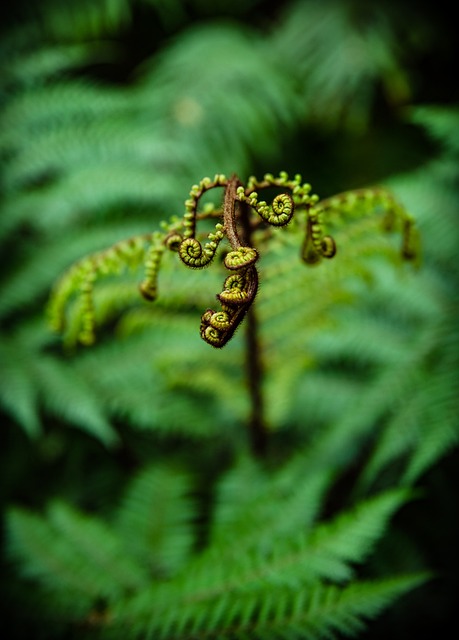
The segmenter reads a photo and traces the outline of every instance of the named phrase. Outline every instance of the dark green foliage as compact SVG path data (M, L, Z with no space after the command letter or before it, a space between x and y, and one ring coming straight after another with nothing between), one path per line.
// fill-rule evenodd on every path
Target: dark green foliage
M373 617L394 599L425 580L425 575L409 575L364 582L355 579L356 568L368 557L384 530L388 520L409 496L406 491L389 491L371 498L327 521L316 523L318 507L330 482L330 469L309 472L300 456L271 478L247 461L237 464L219 485L208 547L202 552L191 555L191 543L196 536L195 512L190 501L191 481L170 468L149 467L133 480L121 507L111 519L111 526L96 517L85 515L62 503L50 505L44 518L16 509L9 514L10 556L15 559L29 558L23 577L40 581L53 605L52 619L76 619L77 615L89 625L102 628L111 637L193 638L296 637L313 638L342 633L353 635L364 627L364 620Z
M203 1L109 0L73 3L50 1L16 4L14 15L2 21L0 144L1 176L0 401L2 420L0 457L3 522L1 581L2 622L12 628L10 638L232 638L401 638L442 635L455 614L458 569L453 512L456 498L459 382L458 285L459 135L453 21L441 4L297 1L280 6L258 0L230 5ZM400 260L400 234L383 234L379 207L369 216L327 216L327 230L338 244L337 258L307 269L300 259L304 230L297 222L258 237L260 284L255 303L264 373L262 390L270 443L263 462L248 459L246 429L252 411L245 369L245 324L223 350L212 350L199 337L199 317L221 291L224 270L218 253L211 268L192 272L167 251L162 258L156 302L143 301L137 288L144 277L143 252L153 234L183 215L191 185L218 172L247 178L285 170L292 176L299 171L323 200L348 189L382 185L416 218L422 240L422 262L417 268ZM79 345L78 296L71 300L64 342L48 325L49 296L56 281L73 263L118 243L121 272L100 278L93 290L97 341L90 347ZM141 250L124 241L144 237Z

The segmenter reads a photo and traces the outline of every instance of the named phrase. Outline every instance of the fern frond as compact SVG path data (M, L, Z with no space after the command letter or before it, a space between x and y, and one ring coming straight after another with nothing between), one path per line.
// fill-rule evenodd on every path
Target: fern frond
M295 609L301 611L299 617L293 619L294 629L302 637L313 640L325 637L335 638L343 635L354 637L364 630L367 621L375 617L396 599L422 584L428 578L424 575L411 575L370 582L355 582L342 590L332 586L319 586L311 594L306 610L301 608L301 599L298 598Z
M409 493L402 490L385 493L367 500L358 505L355 509L341 515L329 524L320 525L308 541L312 552L321 565L321 555L325 562L324 566L328 566L325 576L338 581L341 573L344 579L349 577L350 564L362 562L372 550L376 541L380 539L389 519L409 497Z
M2 406L19 424L32 437L36 437L41 431L41 423L37 409L38 401L37 397L38 393L33 377L28 366L29 362L28 354L23 352L15 342L8 344L0 343L0 360L2 364L0 391L0 401Z
M40 382L42 403L47 410L86 431L109 447L118 442L118 436L106 416L106 412L101 403L97 393L91 387L85 379L55 359L42 357L34 366L35 374Z
M78 42L42 47L37 50L16 53L1 78L1 82L6 85L13 85L16 92L18 87L25 88L40 85L54 77L58 77L71 70L96 61L102 62L114 57L114 48L107 43L82 43Z
M69 506L62 503L55 503L49 507L47 520L19 508L11 512L9 520L10 555L15 559L23 557L29 558L24 572L28 578L38 580L54 591L61 589L68 592L78 599L88 602L98 597L115 598L127 590L140 586L145 583L146 577L142 565L137 565L123 554L119 538L109 528L99 521L75 511Z
M389 98L396 102L406 100L410 92L409 80L398 59L398 50L397 36L388 14L375 7L361 15L349 3L331 2L325 16L321 2L310 1L302 3L293 3L284 12L282 25L273 36L273 53L282 51L299 81L304 102L304 110L309 118L320 126L336 127L343 124L351 129L361 130L366 128L377 82L382 80Z
M129 104L128 95L121 90L106 87L102 88L94 85L89 79L72 79L72 81L57 81L45 86L39 85L23 92L13 93L3 107L1 118L2 127L0 138L2 151L24 152L28 136L32 138L32 147L37 155L39 146L35 144L36 139L45 144L48 135L53 140L53 133L63 136L65 131L72 141L76 139L70 125L75 125L80 132L92 127L103 129L100 119L112 117L119 121L124 113L125 119L138 111ZM42 144L42 157L52 159L52 155L48 154L44 144ZM65 144L59 153L70 153Z
M393 589L393 598L425 580L425 576L411 576L372 583L347 582L353 574L351 566L363 562L387 527L388 520L408 497L407 491L388 492L362 503L328 523L316 525L308 535L308 527L300 524L301 506L309 490L313 504L323 489L320 482L311 491L307 475L298 486L298 476L301 466L299 459L268 483L252 465L242 465L238 473L233 471L221 486L220 505L215 514L216 531L209 547L199 556L190 560L183 572L167 583L157 585L117 604L112 611L113 633L135 638L143 636L158 638L248 637L268 638L291 632L302 637L320 638L334 629L339 633L362 630L358 622L376 615ZM277 505L278 521L274 520L261 490L264 484L275 490L271 492L272 506ZM248 523L243 520L253 504L261 520L255 517ZM240 501L240 489L243 483L250 497ZM263 535L260 522L270 529L271 537ZM327 585L328 580L345 586ZM304 518L308 520L308 502ZM301 494L303 501L294 502ZM253 536L246 535L251 527Z
M147 468L137 475L130 485L116 516L116 528L123 537L127 551L143 565L147 565L151 573L161 578L175 574L183 565L188 558L195 538L194 526L195 510L191 497L192 487L189 477L166 466L164 468L156 467Z
M165 611L152 617L148 625L141 623L129 606L121 607L114 613L113 634L117 637L125 634L133 638L142 637L147 628L147 638L172 638L177 639L218 638L225 637L233 639L257 638L261 640L283 638L304 638L308 640L319 640L323 638L338 638L344 635L354 637L363 631L367 622L378 615L393 602L426 581L429 577L423 574L402 576L370 582L357 581L346 587L318 584L306 589L290 589L271 585L269 591L241 593L223 597L219 599L199 602L199 594L188 603L182 602L180 608L169 603ZM158 604L152 596L152 603Z
M0 309L0 316L4 317L23 308L35 301L46 298L50 287L55 280L55 269L58 264L63 271L74 261L86 253L96 251L105 247L110 236L114 243L123 238L138 235L142 228L138 222L133 224L129 223L113 223L108 230L104 225L96 225L86 231L84 235L79 234L44 240L39 246L33 241L23 247L21 263L4 283L1 288Z
M248 29L235 29L229 25L208 25L196 26L173 43L167 54L145 65L145 87L149 95L161 90L161 104L168 121L174 121L178 126L176 134L180 139L182 135L192 135L196 145L207 147L214 157L224 144L226 159L221 167L221 171L229 175L235 170L244 175L249 170L244 160L244 149L258 144L261 155L273 152L272 142L262 133L278 123L287 129L292 122L295 114L284 109L283 94L289 90L289 79L266 58L264 44L257 33ZM252 100L252 92L244 90L255 82L256 86L257 100ZM222 91L232 94L232 99L222 102L219 97ZM219 79L218 85L208 81L218 75ZM150 68L154 65L155 73L150 73ZM177 81L181 88L177 94ZM204 174L212 170L207 167Z
M31 435L38 435L41 428L40 414L44 408L50 415L60 417L95 437L108 446L114 445L118 439L95 390L91 388L87 381L66 363L40 351L49 340L49 336L43 328L33 326L23 327L11 335L8 345L2 345L2 390L0 394L3 405Z
M379 611L378 607L423 580L419 576L377 581L372 585L351 580L357 565L363 563L387 528L389 520L410 495L407 491L394 491L375 496L323 523L315 523L329 479L323 469L309 471L310 451L306 457L299 455L270 479L250 462L229 474L220 486L214 518L215 527L206 549L191 555L191 543L196 533L196 503L189 501L190 482L187 477L166 466L144 468L133 480L109 527L102 519L86 515L62 503L51 504L44 518L16 508L11 512L8 527L9 550L12 558L22 563L28 577L47 589L59 589L79 599L82 617L87 620L100 598L105 597L104 613L96 624L111 637L193 638L226 636L240 638L247 634L265 639L284 630L304 633L319 638L333 629L340 632L359 629L358 620L373 616ZM247 499L240 500L240 488L244 482L252 488Z
M54 38L65 40L70 39L84 40L99 37L103 34L112 34L129 23L131 12L131 6L132 0L99 0L95 3L90 0L84 0L77 5L70 7L64 7L60 2L46 3L39 9L38 19L41 24L43 32Z
M273 477L260 472L252 462L244 460L225 476L219 486L218 499L215 510L215 523L211 537L212 543L216 545L223 557L230 553L240 554L257 548L269 550L272 538L279 540L298 535L306 535L316 520L325 493L333 480L329 469L314 469L310 471L304 469L300 455L296 465L291 462L286 469L279 472ZM238 539L238 546L236 550L231 544L234 539ZM282 504L282 517L279 517L279 500ZM259 527L260 522L264 523L263 531Z
M340 583L351 579L353 575L353 565L363 562L387 526L388 520L407 498L407 494L402 491L382 495L361 504L356 509L341 515L329 523L317 525L311 533L295 524L295 519L290 520L289 536L282 534L282 528L275 524L273 528L283 535L276 537L276 543L269 545L261 533L257 545L253 536L251 545L247 546L243 536L241 547L231 549L228 540L209 548L207 555L198 561L191 573L193 582L185 585L185 590L199 590L199 585L205 583L208 592L215 595L223 594L230 590L245 590L271 581L275 585L284 585L291 588L324 579ZM209 568L219 557L226 567L224 571L218 566L210 573ZM259 530L259 519L253 526L254 532Z
M459 111L456 106L423 105L411 108L408 113L409 119L414 123L423 127L433 138L442 143L446 149L454 153L459 152L459 137L457 133L459 125Z

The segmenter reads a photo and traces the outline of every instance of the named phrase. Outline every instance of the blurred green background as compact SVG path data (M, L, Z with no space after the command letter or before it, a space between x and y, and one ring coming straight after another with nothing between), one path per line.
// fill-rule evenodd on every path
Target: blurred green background
M225 498L236 510L246 486L262 486L268 510L252 526L263 529L274 548L280 519L297 527L280 508L279 495L264 485L248 462L245 426L250 410L244 367L243 331L220 353L199 339L199 316L222 286L219 270L191 273L172 262L165 265L159 302L150 308L137 295L138 272L107 280L97 288L98 341L89 349L51 333L45 309L54 282L73 261L127 237L155 230L162 219L181 214L192 183L216 173L262 176L265 172L300 173L321 197L371 184L387 185L418 221L424 251L419 270L400 264L391 243L378 230L354 224L340 229L343 251L329 265L308 271L297 260L301 240L294 234L273 239L260 266L262 285L257 299L265 373L264 390L272 444L267 477L302 460L302 471L289 472L290 492L301 491L317 470L333 477L316 496L316 522L336 515L378 492L414 488L418 498L398 511L390 531L381 524L378 544L362 576L376 577L404 571L433 571L434 577L360 632L366 638L440 637L454 617L458 592L458 359L459 121L455 24L449 3L321 1L99 0L45 0L2 6L0 100L1 211L0 365L2 550L2 624L15 627L8 637L80 638L94 625L98 631L127 594L143 592L148 576L113 590L116 575L92 590L103 565L87 554L88 572L71 584L81 564L71 545L118 535L111 559L124 557L123 544L144 530L145 544L131 554L153 553L160 576L177 572L212 539L212 522L222 523L217 488L226 474L236 473L242 492ZM116 509L144 489L154 502L142 508L142 525ZM150 524L172 505L160 534L147 536ZM234 515L235 541L244 526ZM81 524L90 513L95 527Z

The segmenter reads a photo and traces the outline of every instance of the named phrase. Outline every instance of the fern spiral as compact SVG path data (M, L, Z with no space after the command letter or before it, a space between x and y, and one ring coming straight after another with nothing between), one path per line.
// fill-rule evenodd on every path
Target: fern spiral
M226 311L216 311L218 312L213 313L209 320L210 325L215 328L219 330L227 330L229 326L231 318L230 314Z
M224 260L224 264L227 269L233 270L237 270L248 267L250 265L256 262L258 258L258 253L255 248L241 246L237 250L229 252L226 256Z
M190 237L183 239L178 247L178 253L183 263L192 268L202 268L208 266L213 259L219 244L224 236L223 231L223 226L218 222L215 228L215 232L208 235L208 241L204 246L195 238ZM169 249L174 250L174 245L169 244Z
M212 260L215 254L210 250L205 250L199 241L194 238L186 238L181 243L179 247L179 255L183 263L188 266L194 268L201 268L207 266Z
M306 237L303 245L302 254L303 260L308 264L314 264L320 261L322 257L330 259L334 257L336 253L336 243L332 237L323 233L323 227L320 220L320 213L316 208L312 207L308 210Z
M258 214L265 222L273 226L280 227L287 225L293 217L295 205L293 197L287 193L278 194L274 199L270 207L265 200L258 202L258 196L257 192L252 192L247 198L243 192L239 192L239 197L242 201L246 201Z
M293 216L294 210L294 202L292 197L286 192L275 197L271 207L264 201L259 202L255 207L257 212L263 220L272 225L281 227L289 223Z
M181 244L183 240L183 236L176 232L172 232L167 235L164 241L164 243L167 249L174 252L178 252Z
M192 186L183 216L162 224L163 232L157 231L150 236L150 244L145 251L146 236L141 236L117 243L112 247L79 262L68 271L55 288L50 303L50 315L54 327L59 331L63 328L65 307L71 295L76 291L80 295L79 318L79 341L90 345L94 340L95 317L93 299L93 286L98 276L119 272L125 264L135 268L143 257L145 273L139 290L146 300L155 301L158 291L158 274L165 251L177 253L181 262L190 268L199 269L207 266L213 261L222 240L226 237L230 247L223 260L223 265L230 273L224 281L222 291L216 296L221 305L221 311L207 309L201 316L200 334L207 343L218 348L223 347L231 338L255 299L258 287L258 274L256 266L259 256L258 250L252 246L252 232L265 223L277 227L287 226L297 212L305 218L305 235L301 252L302 261L310 265L318 264L323 258L330 259L335 256L337 249L334 237L325 233L323 219L325 215L342 214L353 216L371 213L381 207L384 212L383 226L388 232L399 226L402 232L402 256L412 261L419 254L419 240L414 221L388 191L379 187L346 192L324 200L311 193L311 185L302 182L300 173L289 179L287 172L281 172L278 177L266 173L261 181L252 176L244 187L236 175L229 179L222 174L216 174L213 180L207 177ZM198 205L203 194L214 188L224 188L223 207L205 206L198 212ZM273 187L283 190L273 200L271 205L258 200L258 192ZM201 220L213 221L217 218L211 233L198 235L197 223ZM249 214L257 213L255 221Z
M218 299L223 303L229 305L238 305L247 301L248 295L245 287L246 283L246 279L244 273L237 273L229 276L225 279L223 291L218 295Z
M201 318L200 333L202 338L213 347L220 348L226 345L243 319L254 299L258 288L258 273L255 266L251 264L236 275L229 276L225 281L222 293L218 294L217 299L222 303L222 310L215 312L208 308Z

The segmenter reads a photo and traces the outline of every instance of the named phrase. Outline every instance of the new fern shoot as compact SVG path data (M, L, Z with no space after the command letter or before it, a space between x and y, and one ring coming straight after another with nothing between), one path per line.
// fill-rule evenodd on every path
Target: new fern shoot
M213 180L205 178L191 188L190 196L185 202L185 212L182 218L175 217L148 236L136 236L77 262L57 283L50 302L50 313L53 326L60 331L65 330L67 304L74 293L79 294L79 303L73 306L70 315L72 331L81 343L88 345L95 341L94 282L101 276L117 273L127 267L136 268L144 261L144 278L140 285L140 292L147 301L154 301L159 294L158 276L165 252L177 253L182 264L191 269L203 269L213 262L221 245L226 241L219 261L227 271L221 291L216 295L220 309L207 308L200 317L200 337L212 347L221 348L227 344L243 320L247 318L245 337L245 373L250 402L248 425L252 451L257 456L266 454L269 430L265 416L265 401L262 387L264 375L258 321L252 306L259 287L258 263L261 247L269 246L273 229L289 226L302 234L300 256L305 265L317 265L324 259L332 259L337 252L337 245L333 237L326 232L325 223L330 218L365 215L379 210L383 212L382 227L386 230L400 229L402 233L401 253L404 259L413 260L418 256L418 235L413 219L388 191L382 188L371 188L346 192L324 200L311 193L311 184L303 183L300 174L291 179L282 171L277 178L267 173L262 180L250 176L245 186L235 174L230 178L218 173ZM216 188L224 191L221 204L202 203L200 198ZM265 190L278 192L269 204L258 195ZM203 222L212 225L211 231L200 231Z
M342 215L360 215L382 210L384 214L382 225L386 231L400 229L402 234L402 257L413 261L418 255L419 238L413 219L385 188L368 188L346 192L323 200L311 192L311 184L303 183L300 174L291 179L284 171L277 177L267 173L262 180L250 176L245 186L237 176L215 175L214 179L205 178L191 188L189 197L185 202L185 212L182 218L175 217L162 225L162 231L155 230L150 236L138 236L122 241L103 251L84 258L69 269L58 282L52 294L49 309L53 327L60 332L64 330L67 303L73 294L79 294L80 302L77 313L78 339L82 344L92 344L95 338L95 321L93 297L93 286L98 277L116 273L126 267L136 268L144 261L145 274L139 288L145 300L154 301L158 295L158 276L165 251L177 253L181 263L192 269L205 268L212 263L225 238L228 246L223 249L222 263L227 272L221 291L216 296L221 308L216 310L207 308L201 316L200 335L211 347L222 348L227 344L253 304L259 285L257 265L259 254L256 238L261 245L270 235L273 227L285 227L293 221L303 229L303 240L299 256L306 265L317 265L323 259L332 259L337 252L336 241L324 231L327 218ZM221 205L208 203L200 207L201 198L205 193L217 189L224 190ZM270 203L261 199L260 192L275 189L280 191ZM199 223L205 220L211 221L214 226L208 234L199 230Z

